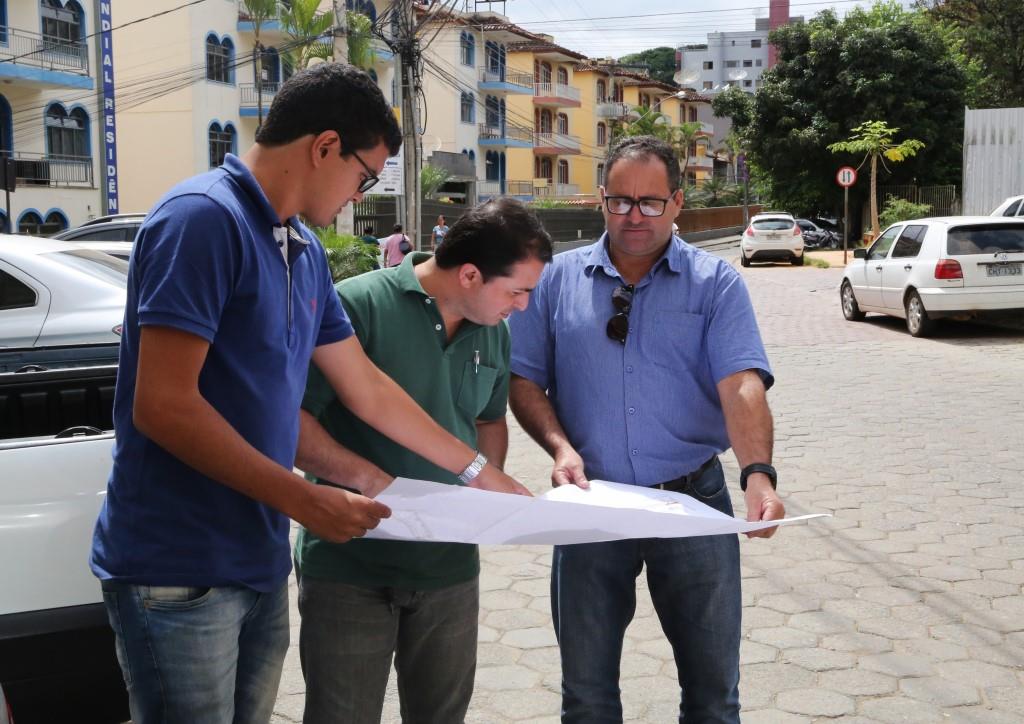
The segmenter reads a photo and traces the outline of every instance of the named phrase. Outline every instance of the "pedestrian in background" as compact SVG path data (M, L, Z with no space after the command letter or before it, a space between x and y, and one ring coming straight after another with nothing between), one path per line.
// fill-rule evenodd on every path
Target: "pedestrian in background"
M552 483L586 486L588 477L682 492L731 516L733 510L718 455L732 446L740 465L748 520L770 520L785 517L772 466L772 419L765 394L773 379L746 289L737 271L725 261L689 246L672 233L672 224L683 203L678 159L670 146L652 137L625 138L609 152L601 195L607 231L596 244L559 255L545 271L527 310L511 319L513 347L510 403L523 428L554 457ZM552 614L562 662L562 722L585 724L623 721L618 679L624 634L635 612L636 577L645 566L652 600L675 657L681 691L679 722L739 722L739 654L741 619L739 545L737 537L724 535L671 539L639 539L554 547L552 570ZM767 538L776 530L772 528L748 535Z
M306 686L304 724L378 724L393 657L395 663L403 722L464 722L474 685L479 607L479 557L476 545L373 540L335 544L304 528L298 534L295 550L301 616L300 655ZM509 443L506 417L510 345L506 317L524 308L545 264L552 259L552 244L535 213L514 199L502 198L472 208L459 219L436 254L411 252L399 267L368 274L338 283L337 290L368 356L379 368L401 385L439 424L501 469ZM366 495L374 496L397 476L456 484L467 483L416 454L402 448L364 424L343 405L322 375L311 369L306 391L296 466L324 480L348 479ZM366 458L353 466L352 455Z
M383 245L385 267L394 267L400 265L406 256L413 248L409 239L403 232L403 228L401 224L396 224L393 228L393 233L384 240Z
M440 247L449 231L449 228L443 215L438 215L437 223L432 230L431 240L432 246L435 251Z
M381 254L381 245L374 233L374 227L369 225L364 228L364 233L359 239L374 252L375 256L373 264L373 269L379 269L380 265L378 260Z

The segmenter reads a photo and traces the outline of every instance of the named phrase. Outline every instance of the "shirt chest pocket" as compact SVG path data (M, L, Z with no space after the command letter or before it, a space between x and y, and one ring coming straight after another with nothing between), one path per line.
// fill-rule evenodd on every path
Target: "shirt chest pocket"
M481 364L477 365L471 362L465 362L457 400L458 407L475 421L480 413L485 409L493 393L494 385L497 378L498 370Z
M692 370L706 359L705 348L705 315L673 310L659 310L655 313L651 333L644 336L643 345L645 356L658 365L675 370Z

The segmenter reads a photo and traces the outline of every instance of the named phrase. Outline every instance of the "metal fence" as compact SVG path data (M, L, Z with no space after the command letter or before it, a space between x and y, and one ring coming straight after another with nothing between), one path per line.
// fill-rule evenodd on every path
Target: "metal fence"
M77 75L89 76L88 47L85 43L32 33L0 25L0 38L4 44L0 48L0 59L16 64L56 71L73 73Z
M23 152L6 152L0 152L0 157L14 158L14 168L18 186L93 186L93 157L63 156L52 156Z
M952 216L961 214L962 202L957 185L926 186L922 187L911 185L878 186L878 199L880 209L884 208L887 198L891 196L918 204L927 204L931 207L927 216Z

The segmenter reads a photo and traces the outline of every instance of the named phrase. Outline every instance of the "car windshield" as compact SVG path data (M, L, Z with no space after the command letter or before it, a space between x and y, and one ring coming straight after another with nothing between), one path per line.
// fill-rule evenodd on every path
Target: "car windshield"
M793 221L783 218L770 218L752 221L752 225L754 229L768 231L787 230L793 228Z
M1024 252L1024 225L1018 224L967 226L955 227L948 232L947 245L947 254L954 255L995 254L1000 252L1019 253Z
M73 250L48 253L44 255L49 259L65 266L74 268L106 283L123 288L127 287L128 262L98 251L87 249Z

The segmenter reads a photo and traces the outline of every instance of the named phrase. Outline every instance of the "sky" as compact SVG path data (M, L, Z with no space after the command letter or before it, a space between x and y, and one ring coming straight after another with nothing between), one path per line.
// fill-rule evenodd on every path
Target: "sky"
M681 0L522 0L493 3L490 7L528 30L553 35L556 43L591 57L618 57L649 48L706 42L708 32L753 30L756 18L768 16L768 0L702 0L698 2ZM853 6L870 6L869 0L834 0L830 2L790 0L790 15L811 18L823 9L834 7L841 17ZM473 0L463 0L468 10L487 10L488 4ZM900 0L906 8L911 0Z

